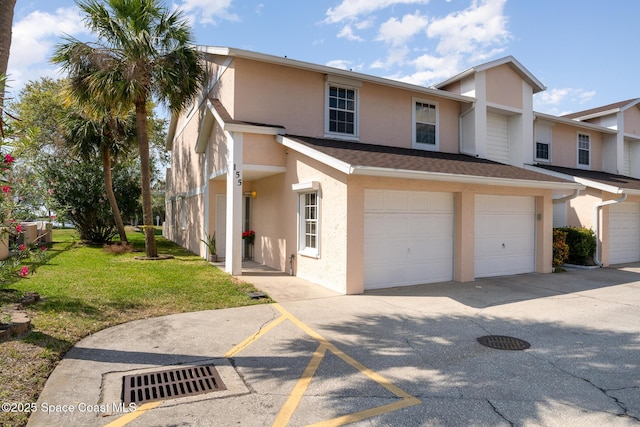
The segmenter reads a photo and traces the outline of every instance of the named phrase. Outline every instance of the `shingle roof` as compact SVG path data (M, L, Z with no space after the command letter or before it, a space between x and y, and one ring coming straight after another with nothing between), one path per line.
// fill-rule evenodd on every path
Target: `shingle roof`
M622 175L613 174L605 172L570 168L556 166L537 164L535 166L546 170L585 179L597 182L603 184L619 188L622 190L636 190L640 191L640 180Z
M575 119L609 111L613 110L617 110L639 99L635 98L610 104L603 106L590 109L573 113L568 114L561 116L566 118Z
M537 172L467 155L437 152L345 141L286 135L286 137L353 166L383 168L394 170L400 170L460 175L472 177L500 178L504 179L548 182L559 183L568 183L569 181Z

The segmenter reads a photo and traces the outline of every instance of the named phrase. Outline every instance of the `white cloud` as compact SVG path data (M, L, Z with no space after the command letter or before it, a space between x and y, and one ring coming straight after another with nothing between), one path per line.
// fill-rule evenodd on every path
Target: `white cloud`
M35 80L44 75L52 77L56 77L55 65L47 66L55 44L63 42L62 35L78 36L89 33L84 26L80 10L76 7L56 9L54 13L48 13L37 10L18 21L14 22L8 72L11 86L19 90L27 81Z
M471 6L465 10L452 13L443 18L434 20L429 24L427 31L428 36L439 40L436 50L442 55L459 54L477 54L480 50L492 49L497 45L501 45L507 42L511 37L506 27L507 19L504 13L504 7L506 0L474 0Z
M414 14L407 14L400 21L394 17L391 18L382 24L379 29L379 33L376 40L385 42L394 46L398 46L405 43L416 34L424 30L428 23L428 18L417 12Z
M348 60L334 60L327 62L325 65L330 67L342 69L347 70L352 69L352 62Z
M214 25L217 23L216 19L222 19L232 21L238 21L239 17L235 14L231 13L229 9L231 8L233 0L183 0L178 6L190 19L191 21L203 24L210 24Z
M344 20L352 20L357 18L362 15L367 15L379 10L392 6L400 4L427 4L430 0L343 0L341 4L334 8L329 8L326 13L327 17L325 21L328 23L338 23Z
M351 25L347 25L342 28L342 29L337 35L338 38L346 38L347 40L354 41L362 41L364 40L360 37L354 34Z
M569 88L553 88L534 95L534 110L550 114L563 115L573 111L579 111L585 103L589 101L595 97L596 91L588 91L583 89ZM560 111L557 107L561 105L566 109L569 105L572 109L571 111Z
M388 54L385 60L377 60L370 66L375 69L388 69L394 66L401 66L405 64L407 56L410 52L409 48L405 46L394 48L388 50Z

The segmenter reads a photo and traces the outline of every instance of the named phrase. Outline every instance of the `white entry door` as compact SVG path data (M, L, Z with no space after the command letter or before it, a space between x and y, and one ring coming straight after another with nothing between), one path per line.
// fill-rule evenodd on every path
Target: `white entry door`
M484 195L477 195L475 199L475 277L486 277L524 273L535 271L535 202L533 197Z
M365 195L365 220L364 277L365 289L371 289L447 281L452 280L453 272L454 199L452 193L383 190L366 190Z

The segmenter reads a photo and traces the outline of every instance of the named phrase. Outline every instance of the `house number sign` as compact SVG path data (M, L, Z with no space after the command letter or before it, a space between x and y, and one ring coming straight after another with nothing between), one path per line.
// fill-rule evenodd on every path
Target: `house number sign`
M242 186L242 182L241 173L239 170L238 171L235 163L234 166L234 174L237 186Z

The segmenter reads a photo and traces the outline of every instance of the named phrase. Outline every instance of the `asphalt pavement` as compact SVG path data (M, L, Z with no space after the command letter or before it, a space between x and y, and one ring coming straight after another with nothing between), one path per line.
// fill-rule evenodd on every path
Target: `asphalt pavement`
M80 341L67 354L49 378L29 420L29 426L332 426L635 426L640 425L640 263L623 267L592 270L572 270L557 274L530 274L478 280L470 283L444 283L383 290L346 297L291 276L249 270L243 278L273 297L278 303L174 315L136 321L101 331ZM213 365L223 388L192 396L123 403L123 377L135 376L147 378L158 372L179 368L193 369ZM507 336L510 344L529 343L528 350L506 350L490 348L477 342L482 336Z

